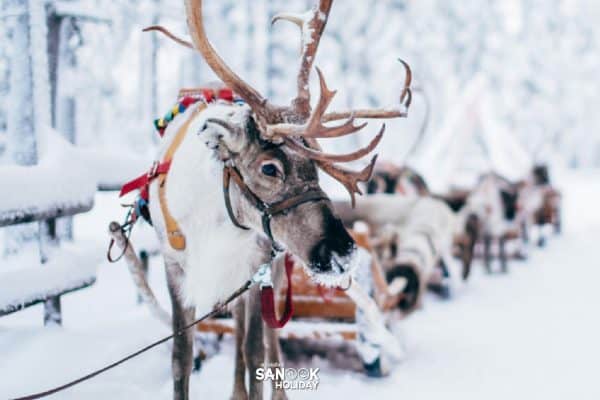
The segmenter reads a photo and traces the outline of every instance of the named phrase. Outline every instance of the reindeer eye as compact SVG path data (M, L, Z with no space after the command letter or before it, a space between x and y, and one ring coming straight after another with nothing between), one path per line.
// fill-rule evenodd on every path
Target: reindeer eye
M267 163L269 164L264 164L261 166L261 170L263 174L268 176L275 177L277 176L278 168L273 164Z

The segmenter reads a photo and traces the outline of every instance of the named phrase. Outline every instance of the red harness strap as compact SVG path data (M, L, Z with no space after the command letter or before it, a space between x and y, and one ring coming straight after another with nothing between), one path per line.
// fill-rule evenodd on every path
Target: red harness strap
M161 138L169 122L177 115L184 112L191 105L202 100L206 103L210 103L218 99L230 102L238 101L231 89L227 88L221 88L216 91L212 89L202 88L197 89L181 89L179 96L180 100L164 118L160 118L154 122ZM159 164L155 162L149 172L137 178L126 183L122 188L119 197L121 197L134 190L139 189L140 195L144 200L148 201L148 186L152 180L160 175L168 172L170 165L170 160Z
M261 303L262 317L265 323L271 328L283 328L290 319L293 313L292 288L292 283L291 276L293 271L294 263L291 255L289 253L285 255L285 267L288 284L286 293L285 308L280 320L277 319L275 309L274 293L272 285L261 288Z
M123 196L134 190L139 189L140 191L140 195L144 200L148 201L148 185L157 177L162 174L166 174L170 167L171 161L167 161L162 163L154 163L151 169L147 173L136 178L135 179L124 184L120 192L119 197Z
M330 303L332 302L337 290L338 289L334 288L326 287L320 284L317 285L317 290L319 294L319 295L323 300L326 303Z

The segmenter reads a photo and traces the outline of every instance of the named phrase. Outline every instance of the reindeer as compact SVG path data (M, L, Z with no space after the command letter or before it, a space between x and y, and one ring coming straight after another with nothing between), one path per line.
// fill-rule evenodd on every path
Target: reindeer
M381 193L412 197L416 196L423 197L431 197L445 202L454 212L458 213L466 203L468 193L453 193L449 195L439 195L431 192L423 176L413 169L407 166L401 167L389 162L377 162L372 177L367 184L367 194L374 194ZM475 214L464 215L459 213L459 219L461 228L456 234L454 241L455 252L462 262L462 279L467 280L469 276L473 258L474 248L478 235L478 229L479 225ZM441 265L443 272L446 266Z
M459 213L464 221L471 222L477 226L473 228L483 242L484 263L487 271L491 273L492 246L496 241L498 245L498 255L502 271L507 273L508 263L508 257L506 251L506 244L508 240L518 239L520 232L517 203L518 199L518 187L501 176L494 173L486 173L480 177L475 187L468 195ZM524 256L524 249L519 246L517 256Z
M386 272L387 280L391 283L397 278L405 278L407 282L404 292L405 296L399 306L405 311L410 311L421 305L423 293L428 286L446 298L449 293L443 284L445 276L440 276L439 272L444 270L446 266L452 263L452 247L453 239L459 227L458 219L446 204L439 200L428 197L407 197L384 194L376 194L359 200L354 208L346 202L337 201L333 204L343 222L348 225L360 220L366 222L372 229L374 236L372 243L380 263Z
M534 166L528 177L521 182L518 183L517 220L522 229L523 239L525 243L529 243L529 233L532 226L537 225L539 233L537 243L539 247L543 247L545 243L545 238L543 230L544 225L549 224L553 225L555 233L560 233L561 228L560 211L560 192L553 188L550 182L547 166L538 164Z
M427 185L423 177L415 170L407 166L400 167L390 162L378 162L375 167L372 177L367 184L367 194L373 194L380 193L405 195L410 196L427 196L431 194Z
M376 155L362 171L354 172L342 167L338 163L358 160L373 151L383 136L385 125L367 146L350 154L324 154L317 140L321 138L334 138L353 134L364 128L366 123L355 125L355 119L377 119L405 117L411 99L409 66L402 61L407 73L398 108L362 109L334 112L326 111L336 92L329 89L319 68L320 97L313 110L310 101L309 80L316 54L332 5L332 0L323 0L309 13L300 15L280 14L274 20L289 20L301 27L303 43L297 82L297 94L289 106L279 106L272 103L230 69L210 44L204 28L202 0L186 0L185 7L192 42L181 39L162 27L154 26L147 29L161 32L185 47L196 49L223 83L244 101L208 101L195 103L174 118L165 129L157 159L170 160L168 173L154 170L160 176L149 184L149 206L165 263L169 291L172 303L172 324L175 331L193 321L195 310L206 312L245 282L259 265L271 262L273 251L286 250L301 260L312 278L328 285L338 285L347 282L355 261L355 244L336 215L327 196L320 187L317 168L340 182L348 191L354 204L359 182L366 182L373 171ZM233 399L262 399L262 385L252 374L264 362L265 352L257 289L253 289L236 307L236 363ZM189 378L192 366L192 332L174 338L172 359L173 397L178 400L189 399ZM271 358L280 357L277 336L267 328L268 351ZM249 392L245 386L246 370L250 373ZM284 398L285 394L274 390L274 397ZM325 123L344 121L331 127Z

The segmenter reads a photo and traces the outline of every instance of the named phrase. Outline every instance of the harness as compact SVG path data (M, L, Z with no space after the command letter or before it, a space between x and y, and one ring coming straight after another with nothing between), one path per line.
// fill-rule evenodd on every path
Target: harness
M270 223L272 218L277 215L286 213L304 203L323 200L329 200L323 191L319 189L311 189L299 194L274 203L266 203L259 198L245 183L241 175L235 166L226 165L223 170L223 189L225 204L227 211L231 221L236 227L246 230L250 229L239 222L232 208L231 203L229 190L230 186L230 181L233 180L246 198L261 214L261 221L264 234L270 239L274 250L281 251L281 247L275 240L272 234Z
M140 214L148 223L153 224L148 210L149 194L149 185L158 178L158 198L163 216L170 246L175 250L182 251L186 249L186 239L177 222L170 212L166 201L166 182L172 159L183 141L190 125L198 113L202 112L210 102L221 100L229 102L240 102L229 89L222 89L216 92L209 89L193 89L180 91L181 100L162 118L155 120L155 126L162 137L168 124L179 114L184 112L193 104L201 102L194 115L191 115L179 129L165 153L162 162L155 161L148 172L122 186L120 197L139 189L139 196L130 210L125 225L131 229ZM271 262L278 252L283 252L283 247L274 239L271 227L271 221L275 216L284 215L293 209L305 203L316 201L329 200L325 193L319 188L311 188L303 192L273 203L266 203L248 187L239 171L230 160L223 167L223 192L225 208L233 225L244 230L251 229L241 223L233 210L230 193L231 182L233 181L247 201L260 213L263 232L271 242ZM281 328L292 316L292 287L290 279L294 263L289 253L284 261L288 283L285 310L280 321L275 316L274 294L270 278L261 284L261 299L263 320L272 328ZM110 254L113 240L107 257L112 261Z
M135 190L140 190L140 194L135 204L135 210L131 217L135 222L138 215L147 215L146 220L152 223L148 212L144 212L142 208L147 207L149 199L149 185L155 179L159 178L159 201L164 219L170 245L174 250L184 250L186 245L185 236L172 216L167 205L165 189L167 176L170 168L172 159L183 140L190 124L197 115L191 115L178 131L166 152L162 162L155 162L148 172L123 185L120 193L121 197ZM271 228L271 221L274 216L286 213L304 203L329 199L321 189L313 188L301 193L273 203L264 202L248 187L238 169L231 163L226 163L223 168L223 187L224 201L228 215L233 225L244 230L251 229L240 223L232 207L230 196L230 184L232 179L252 206L260 212L263 231L271 242L274 251L281 251L282 247L274 239ZM163 117L154 121L155 126L162 137L167 126L177 115L184 112L188 107L197 102L203 102L196 111L196 114L204 110L208 104L216 100L222 100L230 102L240 102L241 100L234 98L232 91L228 89L222 89L217 92L207 89L188 89L181 92L186 95Z

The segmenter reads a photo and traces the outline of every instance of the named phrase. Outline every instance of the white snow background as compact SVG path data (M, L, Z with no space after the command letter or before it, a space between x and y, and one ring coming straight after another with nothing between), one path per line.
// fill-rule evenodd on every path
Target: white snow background
M471 280L462 287L457 287L450 302L427 298L424 309L397 324L397 333L407 347L409 357L386 378L372 379L359 373L337 370L320 358L309 365L321 367L319 389L315 392L291 392L290 397L296 399L365 398L426 400L431 399L599 399L600 393L597 377L600 354L599 286L600 266L595 251L600 235L600 214L596 211L600 200L600 171L592 171L562 173L556 178L565 194L565 234L550 240L545 250L532 249L528 262L511 262L509 275L485 275L478 260ZM64 326L60 328L42 328L42 308L38 306L0 319L0 399L9 398L57 385L110 362L169 332L136 302L134 288L125 265L101 262L97 282L94 287L63 297ZM93 380L53 397L57 399L167 399L171 396L170 345L165 344ZM226 339L219 354L207 361L199 374L192 375L192 393L193 399L227 399L231 391L233 379L233 342ZM108 194L98 194L93 212L75 218L75 235L81 240L106 244L107 238L103 233L108 221L120 212L116 198ZM161 266L155 258L151 268L151 281L164 304L169 305ZM140 229L133 238L134 242L148 243L150 232Z
M325 360L314 359L310 365L321 367L318 392L289 392L291 399L528 399L600 399L599 367L600 353L600 262L596 251L600 241L600 169L600 142L598 103L600 59L600 3L596 0L495 0L491 1L397 0L336 1L316 62L323 70L331 89L339 89L332 108L387 106L397 100L404 75L396 59L401 56L413 66L415 88L427 90L433 113L427 134L414 156L405 154L414 141L424 113L424 99L416 92L409 119L389 123L379 150L382 159L414 165L436 191L472 183L475 176L492 168L512 178L521 178L533 162L549 162L554 181L564 195L565 234L550 239L545 250L533 249L527 262L511 262L509 275L485 275L479 261L469 282L455 286L450 302L427 297L424 309L397 324L395 332L405 345L409 356L387 378L377 379L335 368ZM0 259L0 303L7 302L69 279L81 280L99 272L95 286L63 297L63 327L43 328L41 305L0 318L0 400L56 386L124 356L170 332L136 302L135 290L125 264L104 262L108 222L124 216L115 193L96 193L97 186L115 186L147 169L157 140L151 122L173 105L178 88L196 86L215 78L198 56L164 39L140 31L155 20L186 36L181 0L1 0L0 5L0 209L51 206L59 203L86 202L94 195L94 210L74 218L74 245L63 246L51 262L62 267L50 282L35 270L40 268L36 246L23 248L18 255ZM287 102L293 94L299 35L292 24L269 25L268 16L283 10L301 11L314 1L266 0L206 0L206 22L211 40L231 67L277 103ZM46 128L50 118L48 88L42 73L46 52L43 11L48 4L95 21L80 23L81 42L72 39L78 65L59 72L58 98L74 97L77 105L75 146L58 136L66 132ZM57 399L167 399L171 398L170 347L168 343L97 378L53 397ZM233 345L227 337L219 354L208 360L192 380L192 399L227 399L231 392L233 377ZM10 66L31 54L36 65L31 76L35 91L34 135L24 138L11 136L10 122L22 112L31 99L21 97L28 73ZM14 31L19 24L15 18L26 3L32 7L32 53L20 52ZM11 145L37 139L37 166L13 166ZM329 152L345 152L369 141L379 124L370 123L370 132L325 144ZM161 260L152 258L150 280L162 303L169 307ZM154 246L154 234L148 227L137 226L132 239L137 247ZM158 47L156 76L149 71L153 39ZM342 187L324 179L329 194L346 196ZM0 229L0 255L6 238L10 229ZM317 79L313 76L311 87L316 96Z

